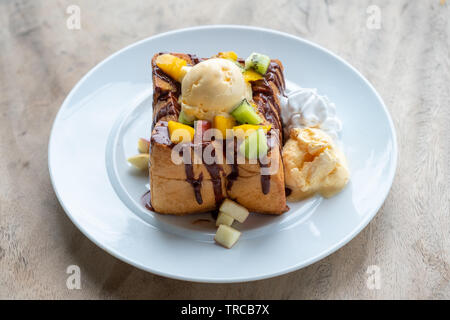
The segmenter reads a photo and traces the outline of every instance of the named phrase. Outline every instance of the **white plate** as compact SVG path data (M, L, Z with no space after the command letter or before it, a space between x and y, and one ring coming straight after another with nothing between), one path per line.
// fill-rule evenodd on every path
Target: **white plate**
M53 185L58 198L69 217L86 236L109 253L137 267L166 277L203 282L238 282L272 277L304 267L330 254L345 244L360 232L376 214L388 194L396 169L397 149L394 127L387 110L378 94L362 75L334 54L309 42L287 34L265 29L237 26L208 26L174 31L146 39L117 52L90 71L74 88L64 102L55 120L49 144L49 169ZM166 51L194 53L201 57L207 57L224 50L235 50L242 58L254 51L265 53L284 62L286 78L304 87L315 88L336 103L338 115L343 122L342 141L352 174L351 182L338 196L327 200L316 197L300 203L289 204L291 210L278 217L254 215L245 224L237 226L244 232L241 239L230 251L213 243L214 228L210 222L194 224L194 220L211 218L208 214L196 215L181 218L156 214L143 208L140 199L148 188L148 177L128 166L126 158L137 153L136 142L139 137L149 137L152 111L151 103L152 93L150 59L154 53Z

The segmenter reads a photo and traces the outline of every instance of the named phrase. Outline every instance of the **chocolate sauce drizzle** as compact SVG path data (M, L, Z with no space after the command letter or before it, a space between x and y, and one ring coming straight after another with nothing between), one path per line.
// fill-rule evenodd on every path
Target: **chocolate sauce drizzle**
M194 190L196 200L198 204L202 204L203 200L201 194L201 189L203 177L203 173L200 173L199 178L195 179L194 175L193 166L192 164L185 164L186 180L187 182L191 184Z
M270 190L270 175L262 175L261 173L261 185L263 194L268 194ZM259 164L261 168L267 168L268 166L268 164L264 164L258 159Z
M181 87L180 86L180 84L168 75L160 68L156 65L155 65L153 69L153 75L154 75L160 79L168 83L175 88Z
M281 93L285 96L284 90L285 88L285 81L283 73L279 64L273 61L271 61L267 72L265 76L265 78L269 81L273 81L280 92Z
M152 129L159 120L164 117L171 115L178 117L181 108L178 102L178 97L181 92L181 84L173 79L165 73L156 65L153 68L153 73L154 77L158 78L168 83L173 90L163 90L159 87L154 86L155 92L153 103L153 109L157 112L153 115ZM166 102L156 111L156 107L161 100Z
M194 65L195 65L199 63L204 60L200 58L197 55L193 54L187 54L189 57L191 61L191 64Z
M285 190L286 197L287 196L289 196L292 192L292 190L291 189L286 187Z
M152 127L154 127L157 121L164 117L171 115L178 117L179 113L180 107L177 100L174 97L172 93L171 92L168 96L166 103L158 110L154 116Z
M224 196L222 190L221 173L223 172L223 168L219 165L217 163L217 159L215 159L214 163L210 164L207 164L204 160L203 162L207 170L210 175L213 186L214 196L215 194L215 201L217 207L224 200ZM215 153L215 149L211 151L211 155L215 158L216 157ZM205 145L204 143L203 146Z
M279 116L279 111L273 108L272 106L276 107L273 90L264 78L255 82L254 86L252 88L253 90L254 100L257 105L258 111L262 113L267 120L271 123L275 129L281 129L281 122Z
M275 100L275 94L269 83L269 81L274 83L280 93L284 95L285 81L280 65L272 60L263 79L253 82L252 83L252 88L254 99L257 105L258 111L262 113L267 120L272 124L274 129L276 129L283 134L280 116L281 112L280 107ZM261 185L263 194L268 194L270 190L270 175L261 175ZM260 168L268 167L268 164L263 164L259 161ZM272 148L271 144L268 148ZM270 136L272 130L269 133Z
M233 153L233 162L231 165L231 172L228 174L227 179L227 190L231 190L232 186L234 182L238 178L239 174L239 167L237 161L237 141L234 137L233 141L225 143L223 144L225 145L229 143L233 143L234 148Z
M217 220L219 212L219 211L220 210L216 209L212 211L211 212L211 217L215 220Z

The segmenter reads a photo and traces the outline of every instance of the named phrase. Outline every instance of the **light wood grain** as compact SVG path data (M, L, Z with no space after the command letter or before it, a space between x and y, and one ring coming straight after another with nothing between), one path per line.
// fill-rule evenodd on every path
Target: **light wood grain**
M284 1L238 0L217 2L202 0L167 1L11 0L0 0L0 298L162 298L215 298L309 299L450 298L450 64L450 17L449 4L440 4L440 0L356 1ZM271 279L248 283L219 285L191 283L167 279L138 270L105 253L81 234L65 215L56 198L50 183L47 166L47 144L52 123L57 111L68 92L85 73L110 54L138 40L164 31L203 24L245 24L266 27L291 33L313 41L337 53L361 71L379 91L388 106L398 133L399 164L392 190L375 219L349 244L324 260L302 270ZM81 266L82 290L67 290L65 269L72 264ZM71 4L80 5L82 29L74 32L66 28L66 8ZM366 28L367 7L373 4L381 8L382 27L379 31ZM381 290L368 290L366 269L371 265L381 267Z

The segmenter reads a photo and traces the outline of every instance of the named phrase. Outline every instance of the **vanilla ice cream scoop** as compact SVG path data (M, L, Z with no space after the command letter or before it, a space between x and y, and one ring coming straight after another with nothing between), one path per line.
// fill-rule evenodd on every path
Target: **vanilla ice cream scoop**
M322 130L317 128L295 128L290 130L290 137L283 148L282 154L285 171L285 180L286 186L292 191L288 198L290 201L297 201L318 193L328 198L334 195L343 189L348 182L350 174L345 156L335 144L332 138Z
M183 111L189 116L204 120L213 120L214 115L227 114L245 98L251 98L251 88L245 81L240 68L230 61L225 59L217 58L212 58L199 63L190 69L182 80L181 91L181 102Z

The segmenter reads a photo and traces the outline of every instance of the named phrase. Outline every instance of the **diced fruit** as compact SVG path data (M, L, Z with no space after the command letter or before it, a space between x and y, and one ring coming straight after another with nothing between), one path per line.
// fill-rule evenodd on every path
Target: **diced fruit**
M236 53L232 51L228 51L230 52L219 52L216 57L226 59L234 63L236 66L240 68L242 72L244 72L244 68L242 64L237 61L238 57Z
M272 126L271 124L267 125L260 125L242 124L244 125L235 126L234 125L233 130L236 130L241 129L245 131L251 130L263 129L266 134L269 130L270 130Z
M182 123L187 125L192 126L194 123L195 118L188 115L182 110L179 115L178 121Z
M229 226L222 224L221 224L218 229L214 238L216 242L227 248L231 248L238 240L241 234L239 231Z
M248 159L256 159L267 154L268 150L267 139L266 135L262 129L258 129L249 135L241 144L239 148L241 154L245 156Z
M131 157L127 159L129 163L130 163L135 167L141 170L148 170L149 158L149 154L147 153L143 153Z
M249 214L249 211L244 207L229 199L225 199L220 208L219 211L228 215L234 219L242 223L246 220Z
M195 134L194 137L194 142L202 142L204 137L204 133L208 130L211 129L211 124L209 121L203 120L196 120L194 123Z
M187 64L187 61L185 60L170 54L161 54L156 59L156 64L160 69L171 77L175 80L180 82L186 73L188 69L184 68Z
M223 139L227 138L226 137L226 130L228 129L232 129L235 125L235 120L233 117L229 116L215 116L213 120L213 127L219 130L222 134Z
M257 125L243 124L245 125L241 125L233 127L233 132L235 137L239 139L243 139L248 136L252 133L260 128L266 133L270 130L272 125Z
M257 81L258 80L263 79L263 76L260 74L250 69L243 72L243 74L244 80L247 82Z
M249 103L245 98L231 113L232 116L240 123L256 124L260 124L262 121L258 114L257 114L255 110Z
M138 141L138 149L140 153L149 153L150 143L151 142L143 138L140 138Z
M192 141L194 137L195 132L193 128L187 125L174 121L169 121L168 123L168 127L171 141L174 143L187 142Z
M245 69L252 69L262 75L265 75L270 64L270 58L266 55L265 55L258 53L252 53L245 61Z
M231 226L234 220L232 217L220 211L216 221L216 226L218 226L222 224L224 225Z
M218 57L221 58L228 59L236 61L238 57L237 54L233 51L230 51L226 52L220 52L218 53Z

